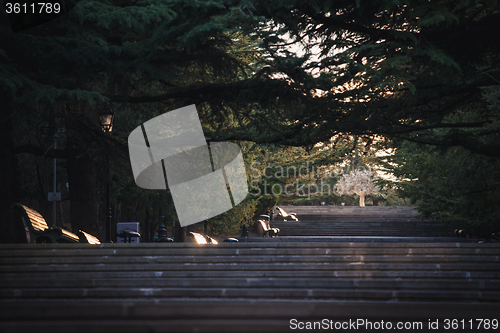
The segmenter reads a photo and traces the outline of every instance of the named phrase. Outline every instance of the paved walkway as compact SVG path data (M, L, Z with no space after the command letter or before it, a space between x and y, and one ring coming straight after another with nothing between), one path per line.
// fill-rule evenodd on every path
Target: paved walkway
M411 329L404 332L425 332L429 321L444 323L445 319L455 318L460 320L500 318L500 244L457 243L327 242L288 242L272 238L271 242L222 243L216 246L181 243L106 244L98 246L79 244L0 245L0 332L173 332L290 332L294 323L326 320L332 326L359 319L396 324L400 322L422 323L424 329Z
M475 239L459 239L456 237L408 237L386 236L278 236L276 237L260 237L238 238L240 242L369 242L367 243L381 242L412 243L431 242L442 243L477 243L481 240Z
M389 241L400 238L404 241L409 241L429 237L429 241L447 241L444 239L456 237L454 231L442 226L440 222L419 219L418 213L414 207L384 207L372 206L366 207L344 206L286 206L284 211L297 213L299 221L282 221L275 219L270 226L280 228L279 236L328 236L334 239L340 237L347 237L354 240L365 238L369 241L376 238L385 238Z

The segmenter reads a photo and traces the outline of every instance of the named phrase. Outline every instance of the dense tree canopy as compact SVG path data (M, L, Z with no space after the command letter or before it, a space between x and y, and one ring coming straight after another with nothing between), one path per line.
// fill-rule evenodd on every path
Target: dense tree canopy
M269 20L255 30L263 40L262 44L269 54L266 63L275 76L289 83L292 88L302 93L303 102L297 105L292 123L276 140L299 145L314 143L319 140L328 140L338 133L348 133L368 138L375 134L448 146L459 145L492 156L498 156L498 147L492 143L498 132L498 114L485 103L485 90L498 85L499 69L499 45L491 37L490 32L500 30L498 3L494 1L439 1L379 1L371 3L319 1L274 1L255 10ZM289 45L300 45L304 55L296 55ZM442 132L436 133L434 128L443 128Z
M390 169L399 179L397 186L401 196L410 198L414 204L418 204L420 212L427 218L435 218L453 228L465 230L468 234L489 238L492 234L500 230L499 216L500 210L497 203L500 199L500 167L498 159L482 155L466 150L461 147L454 147L446 150L432 146L420 146L413 143L405 143L390 159L393 163Z
M4 159L1 168L0 210L10 222L9 205L20 198L19 184L31 183L30 175L38 173L39 190L34 190L40 201L44 200L40 168L29 169L29 156L34 156L39 166L41 157L61 157L69 180L73 219L76 227L87 227L84 221L96 220L105 156L112 158L115 205L123 204L133 217L136 211L151 217L159 195L145 193L135 187L128 162L126 139L131 130L158 114L193 103L197 105L206 139L248 141L246 162L251 162L260 149L255 144L273 144L310 148L321 141L327 147L313 157L326 163L345 158L350 148L391 145L395 148L403 142L413 142L442 147L457 147L496 160L500 154L499 139L500 45L492 36L500 27L499 1L344 1L318 0L262 1L168 0L160 1L66 0L64 14L35 27L31 18L0 16L0 153ZM116 125L112 137L105 136L98 126L98 113L105 104L116 110ZM54 130L65 127L68 138L55 149L49 149L50 143L41 129L48 126ZM244 209L247 216L259 203L248 201Z

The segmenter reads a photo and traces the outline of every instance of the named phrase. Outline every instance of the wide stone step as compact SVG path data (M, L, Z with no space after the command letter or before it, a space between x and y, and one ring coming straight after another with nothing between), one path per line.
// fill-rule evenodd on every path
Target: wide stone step
M14 271L18 266L25 265L37 266L46 265L53 267L56 265L98 265L107 264L111 265L150 264L158 263L165 264L216 264L239 263L261 263L264 257L266 262L281 263L279 262L298 263L344 263L357 262L361 261L365 263L374 262L409 262L413 263L420 262L430 263L457 262L463 263L490 262L498 262L498 255L491 256L461 255L427 254L423 256L416 253L411 255L394 257L396 256L391 254L377 255L372 254L360 255L332 253L326 255L322 254L314 255L278 255L267 255L267 258L262 255L220 256L167 256L139 257L123 256L110 258L106 256L102 257L96 256L51 258L49 257L25 258L10 258L2 260L2 271L7 270Z
M372 220L389 221L406 221L425 222L429 220L422 220L414 215L402 214L366 214L335 214L315 215L307 214L297 215L300 221L368 221ZM276 218L273 220L280 221L280 218ZM293 222L293 219L288 221Z
M464 242L436 243L298 242L287 242L277 238L259 238L260 243L250 241L233 244L222 243L217 246L199 246L195 244L105 244L98 246L72 244L0 245L0 332L25 332L31 330L39 332L138 332L164 331L187 332L290 332L290 319L319 320L326 318L336 321L361 318L390 321L415 319L427 325L430 318L500 318L500 245L492 243L481 244Z
M297 224L308 223L314 223L324 225L327 223L336 224L350 224L363 226L363 225L371 223L378 225L415 225L428 226L443 227L440 223L433 221L424 221L416 219L402 219L396 218L392 219L388 218L366 217L359 220L356 218L351 218L347 219L326 217L322 219L320 219L316 218L306 219L301 219L298 221L293 221L273 220L271 223Z
M455 236L448 236L444 237L440 236L431 237L419 236L362 236L351 235L349 236L343 235L330 235L296 236L292 235L288 236L279 235L275 237L251 237L246 239L242 238L240 240L252 243L311 243L324 242L333 243L375 243L382 244L414 243L444 243L455 244L458 242L463 244L466 243L477 243L477 240L465 238L456 239L458 238Z
M85 279L77 278L70 280L58 279L54 281L47 281L36 278L3 279L0 293L9 294L9 289L16 288L17 293L31 292L33 288L48 290L52 290L56 293L50 297L55 297L60 290L79 288L102 290L110 290L128 288L236 288L271 288L282 289L295 288L302 289L307 288L342 289L375 289L398 290L402 289L411 290L432 290L437 289L444 291L457 289L462 291L487 290L500 293L500 281L444 281L437 279L428 280L409 279L394 281L383 279L366 279L296 278L284 277L280 278L262 277L249 279L247 278L227 277L216 279L195 278L181 279L174 277L169 277L166 273L165 277L146 278L98 279Z
M22 301L12 305L0 303L0 315L2 332L24 332L31 330L42 332L142 332L162 331L183 332L290 332L291 319L302 321L321 321L325 318L329 324L340 323L358 318L380 323L383 318L387 322L394 322L394 327L398 321L412 321L414 326L405 332L426 331L429 319L438 319L442 323L444 319L457 317L466 319L485 318L498 318L498 310L489 303L472 303L467 306L450 302L369 302L347 301L325 301L320 303L296 301L246 300L202 301L198 300L158 301L92 301L81 303L64 302L45 300L45 311L40 312L40 301ZM363 330L364 326L360 326L356 329ZM82 321L75 318L88 318ZM335 325L330 329L335 331Z
M407 237L415 236L424 237L446 237L453 236L454 232L443 226L438 222L420 219L416 207L381 207L375 206L365 207L343 206L283 206L286 212L296 212L300 222L290 221L283 221L277 218L271 222L272 227L280 228L280 236L374 236Z
M423 221L413 220L415 221L373 221L369 220L365 221L347 221L333 220L329 221L325 220L321 221L317 220L312 220L290 221L284 221L274 220L270 222L273 224L278 223L280 224L293 226L298 225L315 225L322 226L333 225L346 226L350 225L363 227L364 226L374 225L387 226L427 226L438 227L445 228L440 224L435 222Z
M238 258L249 256L261 256L263 260L267 256L272 257L284 255L291 256L308 255L399 255L415 257L429 255L487 255L500 256L500 248L492 244L458 243L443 243L438 246L425 246L429 243L413 243L404 248L397 243L346 243L351 246L334 246L346 244L337 242L325 243L310 242L306 243L288 242L278 242L279 238L255 238L269 243L241 242L242 248L238 245L231 248L216 247L196 248L187 248L183 250L178 248L158 250L152 249L148 254L125 250L117 251L111 255L103 249L102 253L84 253L77 251L63 251L66 255L60 254L51 257L50 253L39 251L37 256L32 256L33 252L29 251L13 253L12 258L6 257L0 258L0 265L11 263L17 260L56 260L60 258L64 261L81 258L99 257L103 260L113 260L113 258L130 257L145 259L153 262L157 260L166 261L170 258L198 256L204 258L231 256ZM329 246L317 246L325 244ZM363 246L355 246L360 244Z
M437 237L441 236L444 237L448 236L449 237L453 235L450 233L444 232L438 232L434 230L373 230L362 230L342 229L338 229L328 230L308 228L309 229L295 229L289 230L285 229L281 231L279 226L281 236L325 236L329 235L336 236L356 236L360 235L373 236L409 236L407 237L416 236Z
M257 237L250 240L268 240L273 244L263 244L251 242L227 243L221 243L216 246L200 246L196 244L184 243L175 243L105 244L100 245L76 244L41 244L21 245L0 245L0 264L6 258L37 257L83 257L87 256L118 257L122 256L147 257L152 257L160 255L172 256L237 255L262 255L267 253L272 255L287 254L350 254L362 253L369 254L420 254L424 255L431 253L447 255L452 254L474 254L478 255L491 254L500 254L500 245L496 243L474 243L459 239L452 243L416 243L406 242L402 243L338 242L319 241L306 243L293 243L279 242L277 238L263 238Z
M282 208L288 213L296 213L300 219L301 216L308 215L314 216L323 215L349 215L353 214L362 215L395 215L416 216L420 215L415 207L390 207L368 206L364 207L354 206L279 206Z
M345 221L341 219L333 218L329 220L326 216L322 219L315 218L307 219L302 219L298 221L293 221L273 220L272 223L296 224L307 223L322 223L343 224L347 224L362 225L373 222L378 224L383 223L389 225L404 225L408 224L413 225L425 225L442 226L439 222L414 219L410 219L406 220L394 218L395 219L383 218L386 220L377 221L375 217L366 217L361 221L354 220Z
M311 270L320 271L351 270L410 270L414 271L423 270L433 271L440 270L448 271L459 270L468 271L472 270L483 271L495 271L499 269L499 263L488 264L484 263L473 264L467 263L443 263L439 264L429 263L361 263L306 263L294 264L274 262L265 262L261 264L252 263L204 264L185 264L181 265L173 264L150 264L146 267L142 264L135 264L127 265L126 269L130 271L138 271L146 269L156 271L164 271L162 270L187 272L192 271L233 271L244 270L248 271L255 270L278 271L307 271ZM30 267L8 267L9 271L24 272L55 271L53 272L69 272L74 271L87 272L120 271L124 269L121 265L77 265L73 266L63 265L53 265L49 266L40 266L34 269Z
M416 206L367 206L363 207L357 206L331 206L327 205L323 206L319 205L319 206L292 205L291 205L285 206L279 206L288 212L288 210L295 212L300 211L300 212L307 211L314 211L318 210L320 211L341 210L362 210L366 211L370 210L374 211L378 210L381 211L411 211L416 210Z
M433 231L440 232L453 233L446 229L437 228L430 226L415 226L411 225L403 226L390 226L376 225L374 224L370 225L356 226L333 224L326 224L321 225L315 224L296 224L272 223L271 226L290 230L328 230L332 229L337 230L348 230L373 232L396 231Z
M347 225L328 223L312 223L308 224L304 223L298 224L272 223L271 222L271 226L291 230L328 230L332 229L339 230L371 231L414 231L431 231L452 233L450 230L442 228L437 228L432 226L400 225L388 225L388 226L372 224L370 225Z
M345 229L339 229L331 228L331 230L327 230L311 228L305 229L292 229L288 230L284 227L283 230L278 226L280 230L280 234L284 236L290 235L299 236L309 236L336 235L353 235L392 236L422 236L434 237L438 236L449 237L453 235L452 233L444 232L440 232L433 230L373 230L355 230L347 228Z
M450 301L479 302L483 301L492 302L500 302L500 293L486 289L464 291L460 290L434 290L430 289L420 290L371 289L325 288L318 287L314 288L280 288L272 286L255 288L236 287L210 288L206 287L190 288L182 287L162 288L158 287L116 288L75 288L17 289L13 291L6 291L0 290L0 298L11 298L15 292L15 299L35 299L39 298L48 299L72 299L76 300L89 298L94 299L128 299L150 297L159 299L180 298L194 298L198 299L209 298L236 299L241 298L262 299L304 299L313 298L317 300L331 299L336 300L360 300L367 301L371 300L390 301Z
M433 228L420 228L414 227L404 228L400 228L368 227L363 227L355 228L339 226L332 225L331 227L326 227L314 225L310 226L296 226L296 227L289 225L271 224L271 227L277 227L284 230L291 230L289 231L298 230L315 230L319 231L339 230L351 230L355 232L386 232L396 231L419 232L436 232L447 233L455 235L454 233L447 230L437 230Z
M389 227L379 226L362 226L356 227L333 225L318 226L313 224L309 225L290 225L274 223L270 226L290 231L297 230L313 230L317 231L342 230L351 230L355 232L389 232L393 231L422 232L443 232L452 234L454 233L450 231L445 229L439 229L428 227L409 226L406 228L403 226L397 227L399 226L394 227L388 226Z
M280 235L285 236L314 236L337 235L349 235L354 236L358 235L373 236L419 236L438 237L455 236L454 232L444 227L437 223L417 221L375 221L373 219L364 222L356 221L301 221L297 222L287 221L272 221L271 226L280 229Z
M431 232L424 232L426 231L418 232L400 232L396 231L390 232L366 232L354 230L325 231L321 230L317 231L313 230L291 230L289 231L285 230L280 232L280 236L359 236L400 237L452 237L452 234L447 233Z
M2 279L26 278L35 277L41 279L76 279L80 278L93 279L118 279L135 278L135 279L164 277L181 278L251 278L271 277L276 278L321 278L325 277L334 278L353 278L408 279L459 279L472 280L485 278L490 279L496 279L500 278L500 272L490 271L444 271L438 270L404 271L397 270L391 271L387 270L381 271L358 271L354 270L344 271L316 271L312 270L300 271L266 271L262 270L246 271L236 271L231 271L126 271L88 272L56 272L14 273L1 274Z

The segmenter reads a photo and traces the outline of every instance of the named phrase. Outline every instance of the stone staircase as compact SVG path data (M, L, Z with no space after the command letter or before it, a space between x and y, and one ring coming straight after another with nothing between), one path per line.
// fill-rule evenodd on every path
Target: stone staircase
M414 207L383 207L371 206L365 207L343 206L283 206L284 211L297 213L299 221L272 221L271 225L280 229L280 236L332 236L336 237L343 236L383 237L456 237L454 232L442 226L439 222L420 219Z
M424 329L404 330L408 332L426 331L429 319L439 319L442 326L444 319L500 318L500 243L406 243L288 242L270 241L264 243L242 242L203 246L191 243L106 244L94 246L86 244L28 244L0 245L0 332L290 332L290 319L301 321L331 320L332 325L358 319L396 323L404 321L421 322Z

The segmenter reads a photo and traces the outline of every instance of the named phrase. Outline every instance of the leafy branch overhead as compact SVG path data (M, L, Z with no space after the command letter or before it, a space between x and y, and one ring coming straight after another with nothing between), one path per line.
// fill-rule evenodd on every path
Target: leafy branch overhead
M500 97L500 45L494 37L500 29L500 7L497 0L454 1L450 0L411 1L251 0L165 0L161 1L109 0L66 0L66 14L46 22L0 15L0 148L5 161L0 170L9 179L15 179L16 159L24 159L18 171L31 177L25 188L37 187L36 193L44 193L43 171L38 164L42 157L57 157L69 161L68 168L78 170L70 179L81 180L82 189L73 192L95 201L90 207L97 207L97 190L86 194L84 185L98 182L102 156L110 155L117 165L113 179L127 189L132 188L126 145L128 134L136 127L159 114L187 105L196 104L207 141L246 141L249 147L288 146L309 151L315 147L313 160L338 161L353 152L370 151L372 146L399 148L410 142L452 149L460 156L464 150L493 159L500 157ZM100 130L98 112L107 103L116 111L116 121L111 139ZM51 150L52 141L45 128L66 128L67 140L61 140L56 150ZM1 187L6 198L16 191L14 182ZM88 177L72 177L83 171ZM255 203L248 203L248 214ZM8 202L0 210L8 210ZM290 157L290 163L299 163Z
M61 21L20 33L4 35L3 41L6 59L1 67L8 77L1 86L27 103L96 103L107 100L124 109L141 103L151 110L195 103L203 110L202 118L207 124L207 135L216 140L246 140L300 146L324 142L339 134L366 136L381 135L389 137L448 146L460 145L468 149L476 147L485 155L498 156L498 147L484 142L496 142L498 112L487 107L485 89L498 85L500 46L490 36L489 32L500 30L499 9L487 0L456 4L453 0L438 3L386 1L370 3L319 1L170 1L161 2L117 2L79 1Z

